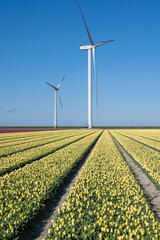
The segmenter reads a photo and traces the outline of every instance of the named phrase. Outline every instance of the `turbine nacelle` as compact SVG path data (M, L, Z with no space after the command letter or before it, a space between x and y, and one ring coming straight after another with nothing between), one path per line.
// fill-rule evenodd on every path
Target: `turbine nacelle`
M115 41L113 40L107 40L109 41L104 41L96 43L93 45L88 45L84 46L80 45L80 50L86 50L93 49L97 47L101 46L110 42Z
M80 45L80 50L93 50L91 49L95 48L95 46L89 45L84 46Z

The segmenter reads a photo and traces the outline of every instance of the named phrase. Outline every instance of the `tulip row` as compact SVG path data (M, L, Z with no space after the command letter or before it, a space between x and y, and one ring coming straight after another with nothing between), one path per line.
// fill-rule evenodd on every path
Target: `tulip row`
M54 141L60 140L67 137L67 136L71 136L76 135L79 133L77 132L73 133L73 131L69 132L65 131L63 134L63 132L59 132L57 135L57 132L54 132L52 135L53 137L46 139L42 140L42 139L35 141L30 142L22 144L19 143L15 145L6 147L4 148L0 148L0 157L7 156L7 155L15 153L29 149L30 149L37 146L41 146L45 144L52 143ZM86 133L86 130L83 132ZM81 131L80 132L81 134Z
M27 142L43 139L51 137L59 136L65 134L74 134L82 132L84 132L87 130L63 130L59 131L44 131L38 132L35 136L35 133L33 132L27 133L27 135L26 136L26 132L22 132L20 136L16 133L12 133L12 138L10 138L9 139L8 134L3 134L3 139L2 141L0 137L0 148L3 147L9 146L17 144L21 144ZM0 136L1 138L1 134Z
M77 162L81 160L84 155L99 136L102 131L96 131L96 132L56 152L26 166L8 174L0 178L0 207L1 205L0 214L0 235L2 239L12 238L19 228L23 226L39 209L43 204L45 199L49 198L51 193L53 193L63 180L73 168Z
M136 129L132 130L134 129L130 130L132 129L127 130L129 129L125 130L124 129L122 130L118 129L118 132L125 134L130 134L141 137L157 141L160 141L160 129L146 129L144 130L140 129Z
M157 150L160 150L160 141L158 141L154 139L152 140L149 136L149 134L147 138L145 137L134 135L133 135L131 131L131 133L121 132L123 131L119 132L124 135L134 139L151 147Z
M149 146L157 150L160 150L160 141L154 140L154 139L152 140L151 138L141 137L143 136L139 136L132 134L134 133L133 130L132 131L128 132L130 131L125 132L127 131L115 131L118 132L123 135L127 136L144 144Z
M54 134L56 133L52 134L54 133L49 133L51 134L46 135L32 136L34 137L19 139L15 139L11 141L7 142L9 141L5 142L0 142L0 148L2 148L11 147L15 145L26 144L32 142L48 139L58 136L58 133Z
M150 239L160 239L160 225L149 205L146 199L143 191L138 184L131 172L129 167L122 157L116 146L107 131L105 131L98 142L92 154L86 163L78 177L74 186L71 190L66 200L58 211L55 222L54 221L48 232L48 236L44 240L66 240L71 239L76 240L93 239L116 239L120 240L124 239L135 240L139 239L143 240Z
M6 133L0 134L0 142L6 142L13 141L17 139L22 140L26 138L29 138L27 139L41 135L42 135L46 136L45 135L53 133L53 131L38 131L36 132L20 132L10 133Z
M138 164L144 169L147 173L155 182L157 184L160 186L160 154L157 152L149 148L126 137L114 132L115 131L111 131L111 132L113 135L123 147Z
M56 139L50 143L40 146L30 149L20 152L19 152L15 154L9 155L6 157L2 157L0 160L0 176L4 175L5 173L10 172L14 170L27 164L40 159L41 158L53 153L61 148L66 146L74 142L83 138L88 135L88 133L81 133L81 134L74 136L65 135L66 137L64 138L64 134L62 139ZM91 132L90 134L94 133L95 132Z

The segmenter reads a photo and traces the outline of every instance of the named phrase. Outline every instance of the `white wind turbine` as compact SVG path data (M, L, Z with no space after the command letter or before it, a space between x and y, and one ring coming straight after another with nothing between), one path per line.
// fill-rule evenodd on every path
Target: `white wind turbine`
M83 46L80 45L80 50L88 50L88 128L92 129L92 68L91 53L92 50L93 55L94 68L95 74L96 93L96 97L97 107L98 105L98 98L97 83L96 68L95 55L95 51L96 47L98 47L105 44L115 40L104 41L96 43L94 43L89 32L87 25L82 12L79 4L77 0L76 1L78 6L84 22L88 37L89 41L91 45Z
M57 125L57 92L58 92L60 103L62 108L62 103L59 91L60 85L61 85L63 80L64 80L65 77L63 77L61 81L56 88L55 86L54 86L47 82L44 82L47 84L53 88L54 88L55 92L55 100L54 115L54 126L56 129Z

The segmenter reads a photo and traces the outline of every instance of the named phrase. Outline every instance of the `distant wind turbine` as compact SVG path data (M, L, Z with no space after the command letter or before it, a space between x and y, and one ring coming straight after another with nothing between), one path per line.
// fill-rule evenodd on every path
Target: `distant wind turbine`
M91 55L91 51L92 49L93 57L94 66L95 76L96 93L96 97L97 107L98 105L98 95L97 82L96 69L95 52L96 47L98 47L105 44L115 40L104 41L96 43L94 43L89 32L84 16L82 12L79 4L77 0L76 0L77 4L83 19L87 33L89 41L91 45L83 46L80 45L80 50L88 50L88 128L92 129L92 66Z
M56 88L55 86L54 86L47 82L44 82L47 84L53 88L54 88L55 92L55 100L54 115L54 126L56 129L57 125L57 91L58 93L61 106L61 108L62 106L63 108L62 103L59 91L60 86L62 83L65 77L63 77L61 81Z

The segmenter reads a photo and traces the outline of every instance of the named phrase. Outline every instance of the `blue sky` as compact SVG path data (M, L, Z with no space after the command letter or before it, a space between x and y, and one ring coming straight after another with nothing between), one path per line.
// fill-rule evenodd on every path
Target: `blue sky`
M75 0L64 1L38 0L6 0L0 0L0 126L53 126L54 106L54 91L43 82L47 81L56 86L65 74L65 79L61 86L60 91L63 104L62 110L58 101L58 122L59 126L87 125L87 85L87 51L80 51L79 45L89 44L84 24ZM99 0L78 0L83 12L92 37L95 42L106 40L115 39L112 43L96 48L96 57L99 105L97 109L93 74L93 125L124 126L132 126L136 125L147 126L151 125L155 126L160 125L160 113L159 109L160 97L159 91L160 87L160 0L136 0L132 1L126 0Z

